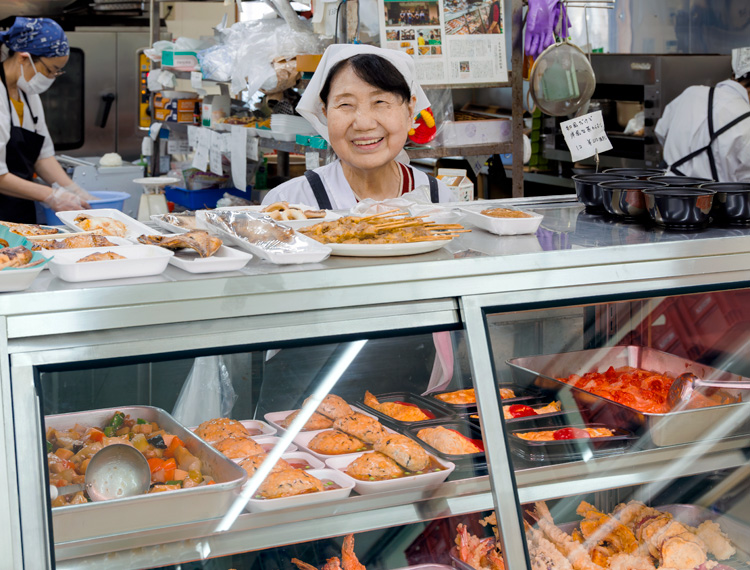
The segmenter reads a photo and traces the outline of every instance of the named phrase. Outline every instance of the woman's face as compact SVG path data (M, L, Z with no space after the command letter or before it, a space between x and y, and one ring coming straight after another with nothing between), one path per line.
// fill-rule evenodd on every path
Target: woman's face
M384 166L394 159L402 149L411 126L415 101L403 102L398 95L383 91L359 78L349 65L340 71L332 81L325 112L327 119L330 142L333 149L341 160L354 168L365 170L375 169Z
M68 62L69 56L45 57L37 57L35 62L31 60L33 59L29 56L22 60L22 67L25 79L29 82L36 72L42 74L47 77L53 79L62 74L64 68Z

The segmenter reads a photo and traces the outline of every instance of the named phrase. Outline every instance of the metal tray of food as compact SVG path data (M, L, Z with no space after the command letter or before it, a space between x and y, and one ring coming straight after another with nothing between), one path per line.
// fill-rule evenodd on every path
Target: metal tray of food
M532 388L519 386L514 384L502 383L498 385L498 389L508 389L514 391L515 397L502 399L502 404L526 403L530 400L540 397L540 392ZM456 413L461 413L473 411L477 410L477 405L476 400L466 403L455 404L440 399L439 396L460 391L461 390L454 390L452 391L441 392L431 394L430 397L435 399L442 405L452 410Z
M433 399L427 398L413 393L405 392L389 392L391 393L374 394L380 404L395 402L413 406L422 410L429 418L425 420L409 421L404 421L398 420L380 411L369 406L362 401L358 401L357 405L361 407L367 412L378 417L384 423L397 426L421 425L425 422L437 419L455 418L455 414L452 410Z
M484 451L468 454L450 454L434 447L418 437L418 433L421 429L440 427L455 431L483 450L484 446L482 439L481 429L475 424L462 419L453 419L433 420L426 422L421 422L417 425L404 428L404 433L416 441L430 453L436 456L456 464L456 469L465 469L472 468L476 470L486 470L486 456Z
M215 484L115 500L52 508L54 539L56 543L61 543L89 539L112 533L113 523L119 533L125 533L194 522L223 516L235 500L241 486L246 479L246 472L238 465L208 445L161 408L147 406L130 406L48 416L44 418L45 430L51 428L62 430L72 428L76 425L103 427L118 410L133 419L141 418L149 422L155 422L169 433L180 438L188 451L200 459L204 466L203 471L213 477Z
M657 447L691 443L704 440L725 438L729 436L750 434L750 403L744 402L660 414L646 413L572 386L555 378L594 371L605 372L610 366L618 368L627 366L664 373L675 377L688 371L703 379L722 380L747 380L742 377L676 356L646 347L634 346L617 346L557 354L515 358L505 361L511 369L514 381L521 385L559 394L556 398L567 402L570 395L586 422L597 422L629 430L647 438L639 443L639 447L649 447L648 439Z

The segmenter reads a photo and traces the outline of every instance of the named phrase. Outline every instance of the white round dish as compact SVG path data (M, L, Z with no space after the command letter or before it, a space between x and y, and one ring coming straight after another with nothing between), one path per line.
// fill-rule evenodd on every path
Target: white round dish
M475 206L471 208L460 208L464 215L464 221L484 230L497 235L509 235L532 234L536 232L544 216L535 212L526 210L519 208L508 208L519 210L530 215L532 217L524 218L497 218L481 214L481 210L494 207L491 204L487 204L482 206Z
M416 242L397 244L341 244L333 243L325 244L331 248L331 255L357 257L377 257L404 256L420 254L435 251L444 247L449 244L453 240L436 240L432 241Z
M263 499L253 498L249 499L246 505L246 510L252 513L273 511L277 510L338 500L348 497L354 487L352 479L333 469L315 469L306 471L315 477L332 481L342 488L294 496L274 499Z
M138 178L133 180L133 183L141 185L145 187L152 188L161 188L168 185L172 185L178 183L179 179L171 177L162 176L160 177L152 177Z

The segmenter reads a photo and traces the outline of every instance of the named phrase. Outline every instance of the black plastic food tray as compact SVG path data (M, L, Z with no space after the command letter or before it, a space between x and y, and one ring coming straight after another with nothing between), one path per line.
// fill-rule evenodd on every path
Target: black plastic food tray
M517 397L502 400L503 404L524 403L532 399L539 398L542 394L542 392L532 387L525 387L514 384L502 383L497 386L499 391L500 388L507 388L513 390ZM441 405L457 413L462 413L477 409L477 402L465 404L453 404L444 402L436 397L441 394L454 392L459 390L449 390L449 391L431 394L430 397Z
M461 454L457 455L445 453L433 447L426 442L420 439L417 435L420 430L427 428L442 427L453 430L470 439L475 440L482 441L481 429L477 425L462 419L454 419L450 420L434 420L427 422L418 422L420 423L403 429L404 433L416 441L430 453L448 461L455 463L457 468L472 466L477 469L486 469L486 457L484 452L480 452L471 454Z
M515 430L517 426L529 423L536 427L547 426L556 426L565 424L576 423L580 420L581 416L570 418L564 407L560 410L562 411L538 415L514 418L505 420L506 424L512 425ZM476 425L480 425L480 420L478 410L474 410L476 411L459 414L460 417ZM518 402L529 406L533 408L544 407L556 399L553 397L547 398L540 402L532 401ZM502 405L507 405L505 400Z
M377 416L385 423L395 426L400 426L421 425L428 421L443 419L453 419L456 415L452 410L436 401L413 393L405 392L390 392L392 393L375 394L375 396L380 403L393 402L402 402L408 404L412 404L433 415L434 417L427 420L408 422L397 420L365 404L363 400L358 402L357 405L363 407L367 412Z
M568 461L578 460L584 457L614 455L624 452L638 439L632 432L621 428L616 428L603 424L586 423L580 424L555 426L551 429L560 429L568 427L582 428L586 427L595 428L602 428L606 427L612 430L615 435L608 437L598 437L569 440L543 441L528 441L517 436L518 433L524 433L550 430L551 426L520 429L511 430L508 438L513 452L524 459L531 461L557 460Z

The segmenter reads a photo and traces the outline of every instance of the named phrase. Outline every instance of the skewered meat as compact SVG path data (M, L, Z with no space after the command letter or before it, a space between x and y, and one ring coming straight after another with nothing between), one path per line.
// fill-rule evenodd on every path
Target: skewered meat
M39 250L44 249L49 250L66 249L95 247L116 247L117 245L108 240L105 236L97 234L81 234L57 240L40 240L33 243L32 250Z
M76 263L102 261L115 260L126 259L126 257L113 252L108 251L106 252L99 252L88 255L77 260Z
M355 460L345 469L345 473L356 479L367 481L370 480L386 480L402 476L405 471L394 460L378 452L372 452L363 454Z
M425 450L410 438L400 434L393 433L386 435L373 445L374 449L390 457L409 471L420 471L425 469L429 464L429 457Z
M249 437L235 436L234 435L226 438L212 445L215 449L231 459L239 459L259 454L264 452L264 448L259 444Z
M299 469L288 469L270 473L263 482L258 490L258 494L263 498L270 499L292 496L309 493L323 491L324 487L321 481L307 472Z
M142 235L137 238L140 243L160 246L168 249L175 250L186 248L193 249L203 258L212 256L222 245L222 240L202 230L195 230L183 234L171 235Z
M465 437L458 433L442 426L431 428L426 428L421 430L417 433L417 437L441 452L452 455L456 455L478 453L482 450Z
M26 265L31 261L33 254L30 250L23 246L17 246L13 247L7 247L0 250L0 269L10 268L12 267L17 268Z
M318 434L312 439L308 445L309 449L325 455L338 455L362 451L366 449L365 444L360 440L338 430L328 430Z
M256 472L268 455L267 453L263 452L261 453L252 455L238 462L238 463L247 473L249 478ZM280 458L272 468L271 473L278 471L280 471L292 469L292 466L285 460Z
M301 431L313 431L332 428L333 426L333 421L329 418L315 411L302 428ZM279 425L284 428L288 428L301 410L296 410L279 422Z
M367 443L373 444L383 436L385 432L383 427L378 420L364 414L357 412L353 412L352 414L336 419L333 424L334 427Z
M422 410L415 406L407 405L396 402L386 402L380 403L375 396L368 391L365 392L364 403L368 406L377 410L386 415L400 421L421 421L430 419Z
M217 418L201 423L195 431L195 434L202 438L211 445L213 445L230 436L245 437L251 436L247 430L239 421L227 418Z
M36 224L25 224L2 221L0 221L1 224L9 228L11 232L24 236L29 236L50 235L59 233L57 229L48 227L44 227Z
M94 231L98 234L121 237L125 237L127 232L127 226L121 221L108 217L99 217L89 216L85 214L80 214L73 220L77 226L86 231Z
M317 408L317 412L334 420L342 416L350 415L353 411L347 402L342 398L333 394L328 394L321 402ZM302 405L307 403L310 398L306 398Z

